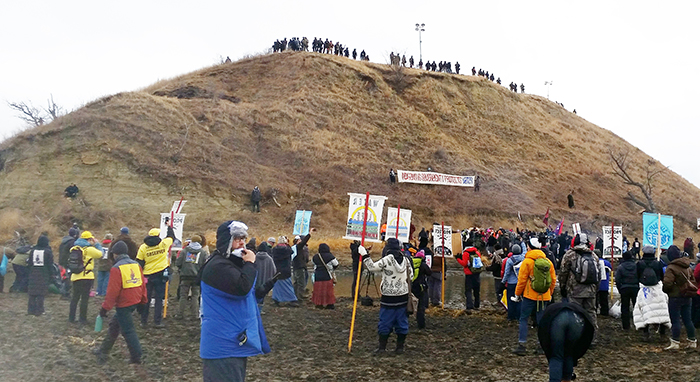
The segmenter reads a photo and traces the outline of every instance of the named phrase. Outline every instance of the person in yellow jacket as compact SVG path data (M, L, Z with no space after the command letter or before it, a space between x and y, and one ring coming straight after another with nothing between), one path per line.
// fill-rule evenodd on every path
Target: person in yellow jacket
M139 248L136 260L143 268L143 273L147 280L147 292L148 302L155 298L154 313L154 328L163 328L162 320L163 312L163 302L166 297L165 294L166 284L169 278L169 272L165 271L169 269L169 249L173 243L175 236L173 229L168 226L166 238L160 239L160 229L156 228L151 229ZM147 325L150 307L148 303L141 311L141 325L145 327Z
M537 237L533 237L526 241L528 250L518 273L518 281L516 287L514 299L522 301L521 306L521 312L519 322L519 332L518 345L512 352L517 355L525 355L528 329L528 320L534 309L536 313L536 319L538 323L544 311L551 300L556 282L556 275L554 266L550 260L548 260L545 254L540 248L540 243ZM550 284L545 291L539 292L533 289L533 283L542 284L543 280L537 280L535 274L535 266L548 266L548 272L551 279ZM539 260L538 264L535 263Z
M71 252L78 248L82 251L83 263L84 268L82 272L71 274L72 294L69 310L69 316L68 321L72 323L75 322L76 309L80 300L79 324L87 324L87 312L89 295L95 278L93 270L95 260L103 256L102 248L98 241L90 231L84 231L71 249Z

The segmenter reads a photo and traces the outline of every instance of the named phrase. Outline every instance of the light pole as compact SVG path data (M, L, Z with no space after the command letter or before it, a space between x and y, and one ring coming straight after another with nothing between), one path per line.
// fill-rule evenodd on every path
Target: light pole
M549 101L549 91L550 87L553 83L553 81L545 81L544 85L545 84L547 86L548 90L547 97Z
M415 26L415 30L418 31L419 35L419 56L421 62L422 60L422 45L421 32L424 31L425 24L424 23L420 24L416 23Z

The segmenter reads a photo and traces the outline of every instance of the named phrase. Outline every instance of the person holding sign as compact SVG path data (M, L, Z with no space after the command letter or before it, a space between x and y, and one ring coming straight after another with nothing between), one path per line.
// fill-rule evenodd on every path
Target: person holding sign
M170 247L173 243L175 236L172 226L167 225L167 236L163 239L160 238L160 229L156 228L151 229L139 249L136 259L143 268L143 272L148 280L147 286L148 300L155 299L154 314L154 328L165 328L162 323L163 311L163 301L165 297L166 284L169 278L168 271L169 265L168 256ZM141 312L141 325L146 327L149 314L149 305L146 305Z

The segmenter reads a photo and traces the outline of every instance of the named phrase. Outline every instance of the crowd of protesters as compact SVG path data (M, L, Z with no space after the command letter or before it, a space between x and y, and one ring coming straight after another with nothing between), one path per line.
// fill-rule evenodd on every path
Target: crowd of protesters
M358 57L362 61L369 61L369 55L363 50L358 54L357 49L350 50L350 48L337 41L335 43L327 38L324 40L320 38L314 38L310 45L313 52L337 55L342 56L347 58L352 57L355 61ZM281 40L276 40L272 45L273 53L282 52L286 50L297 51L309 51L309 40L305 37L300 39L297 37L293 37L288 40L285 38Z

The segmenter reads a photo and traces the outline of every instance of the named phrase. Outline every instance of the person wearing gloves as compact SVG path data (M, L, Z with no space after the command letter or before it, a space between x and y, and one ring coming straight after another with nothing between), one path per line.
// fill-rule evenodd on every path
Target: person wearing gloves
M89 295L95 278L94 271L94 261L103 256L102 247L90 231L84 231L79 238L74 242L75 246L70 250L80 249L82 253L84 269L79 273L74 273L71 275L72 291L72 297L69 308L69 322L75 322L76 309L80 301L79 324L87 324L87 312Z
M522 263L525 257L521 252L521 246L518 244L513 244L511 248L512 256L506 260L502 281L506 286L508 310L507 319L510 321L518 321L520 317L520 313L521 301L516 302L512 300L515 296L515 292L518 280L519 271Z
M379 355L385 353L389 336L393 330L397 335L395 354L403 354L405 342L409 329L408 317L406 311L412 280L413 268L409 260L402 254L400 243L396 238L389 238L386 243L385 254L382 258L375 262L371 258L364 247L360 246L358 250L368 271L376 273L382 272L380 308L378 325L379 345L374 354Z
M697 347L697 341L695 333L695 327L692 321L691 314L691 297L698 294L692 270L690 268L690 260L687 256L682 256L679 247L672 245L667 250L667 256L670 262L664 275L662 289L668 296L668 307L671 323L671 344L664 350L676 350L680 348L681 320L687 331L688 348L693 349Z
M513 351L514 354L522 356L526 354L526 346L528 330L528 320L534 309L538 323L541 318L544 311L551 300L552 293L556 284L556 276L554 266L544 253L539 249L540 243L536 236L527 240L527 245L528 249L519 271L514 300L521 301L521 312L519 321L518 345ZM549 281L549 287L545 290L537 291L542 286L546 286L547 281ZM547 271L550 279L545 281L541 278L546 276Z
M256 256L253 251L245 249L248 226L238 221L226 221L217 228L216 249L201 270L202 320L200 342L200 356L203 360L203 382L228 381L244 381L248 357L269 353L270 348L266 337L256 299L260 295L264 296L274 284L275 277L256 290L255 286L257 271L255 266Z
M197 278L200 269L204 264L206 260L202 252L201 237L197 235L193 235L188 244L181 252L176 261L176 266L179 272L179 286L180 290L179 307L179 319L184 319L187 306L189 305L190 309L190 319L196 319L199 315L199 309L200 287ZM188 298L191 291L191 299Z
M110 321L108 332L100 347L93 350L93 354L97 355L98 363L102 364L106 362L108 355L120 333L125 339L130 355L129 363L140 364L142 360L142 352L141 345L136 332L132 315L137 306L148 304L146 282L142 269L138 263L130 258L127 244L122 241L118 241L111 246L109 260L115 264L111 267L106 296L99 313L101 317L106 318L108 312L116 306L116 313Z
M160 229L154 228L149 231L148 236L144 238L144 242L139 248L136 260L143 268L143 272L148 281L147 285L148 301L155 300L154 311L154 328L164 328L162 321L166 284L169 278L166 272L169 266L169 249L175 239L175 235L172 227L168 225L166 238L160 239ZM150 305L148 304L141 309L141 325L145 327L147 325Z

